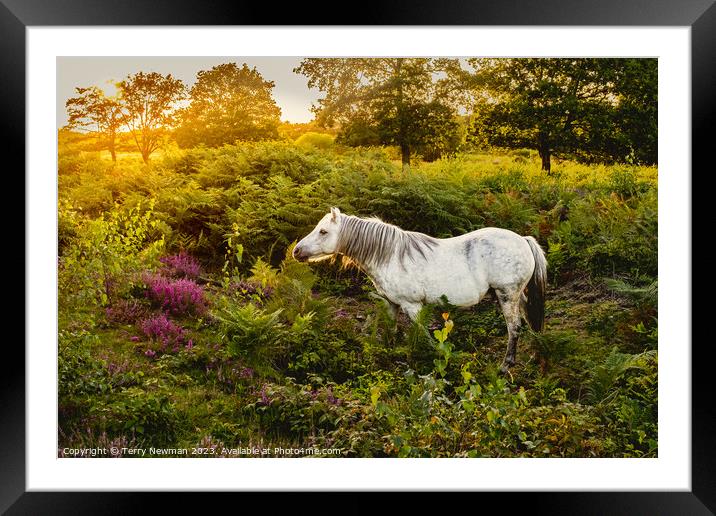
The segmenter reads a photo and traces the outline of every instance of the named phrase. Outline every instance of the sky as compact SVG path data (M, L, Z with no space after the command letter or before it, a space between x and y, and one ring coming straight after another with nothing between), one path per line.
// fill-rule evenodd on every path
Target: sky
M197 71L209 69L221 63L236 62L240 67L244 62L250 67L255 67L265 80L274 81L273 96L281 110L281 120L297 123L309 121L314 117L310 110L311 106L320 96L319 90L307 88L307 77L292 72L294 68L300 64L301 57L158 57L133 56L129 57L57 57L57 88L56 119L58 129L68 123L65 103L69 98L76 96L75 87L97 86L103 89L110 95L114 93L114 88L110 82L122 80L128 75L139 71L150 72L155 71L166 75L170 73L175 77L181 79L189 88L195 83Z

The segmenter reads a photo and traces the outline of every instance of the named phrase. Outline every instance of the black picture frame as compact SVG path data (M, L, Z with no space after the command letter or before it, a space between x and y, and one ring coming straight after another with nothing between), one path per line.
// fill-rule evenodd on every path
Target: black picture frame
M691 28L692 100L692 170L701 165L705 172L711 153L710 128L716 125L716 7L713 0L554 0L502 2L491 0L436 2L432 0L402 0L369 7L364 3L350 15L351 25L494 25L509 26L532 25L569 26L682 26ZM268 3L204 2L193 0L118 1L78 0L0 0L0 68L4 73L0 85L0 102L3 126L12 130L6 132L4 142L8 149L25 149L25 29L30 26L215 25L345 25L345 19L337 19L336 5L287 3L280 7ZM688 492L650 492L472 493L479 498L492 498L503 507L513 508L525 503L529 510L554 514L710 514L716 511L716 478L712 436L716 435L716 416L709 383L709 342L704 346L692 346L692 490ZM0 393L2 412L0 419L0 510L12 514L93 514L102 513L133 514L147 507L145 497L131 493L25 492L25 352L17 346L13 351L7 347ZM181 493L158 493L165 510L178 505L188 510L197 499ZM18 256L26 263L23 229L18 225L7 238L16 243L15 265L19 267ZM345 500L340 502L346 509L363 513L370 510L367 502ZM207 493L215 504L229 494ZM333 14L331 21L318 21L317 12ZM19 162L16 170L24 169L24 153L16 152ZM687 346L690 342L669 344ZM18 188L25 191L24 182Z

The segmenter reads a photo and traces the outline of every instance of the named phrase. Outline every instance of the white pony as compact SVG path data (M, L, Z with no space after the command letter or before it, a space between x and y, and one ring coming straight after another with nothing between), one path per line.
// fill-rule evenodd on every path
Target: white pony
M517 344L523 315L533 330L541 331L544 321L544 306L547 275L547 263L543 250L532 236L524 237L505 229L487 227L454 238L438 239L422 233L407 231L374 218L367 219L342 214L338 208L331 208L312 231L295 246L292 256L299 261L319 261L339 254L351 260L370 277L378 293L385 299L396 315L399 307L414 321L423 304L439 302L443 294L452 305L467 307L478 303L490 288L494 289L506 321L509 336L506 355L502 367L503 373L515 363Z

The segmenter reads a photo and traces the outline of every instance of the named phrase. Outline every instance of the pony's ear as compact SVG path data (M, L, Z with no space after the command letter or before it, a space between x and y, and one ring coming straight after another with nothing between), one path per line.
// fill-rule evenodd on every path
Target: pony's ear
M332 215L331 219L334 223L336 221L341 212L340 211L337 207L332 207L331 210L331 215Z

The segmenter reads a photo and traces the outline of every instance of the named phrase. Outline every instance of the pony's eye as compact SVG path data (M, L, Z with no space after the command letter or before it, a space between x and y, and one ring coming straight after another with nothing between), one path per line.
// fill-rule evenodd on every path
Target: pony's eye
M327 234L327 231L325 229L322 229L318 232L322 235L323 235Z

